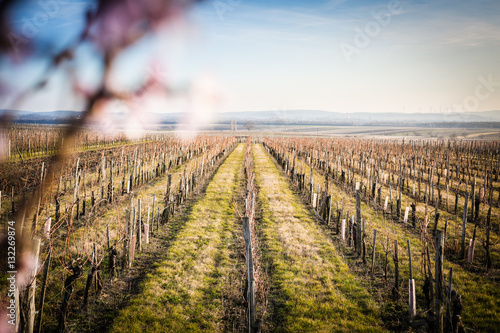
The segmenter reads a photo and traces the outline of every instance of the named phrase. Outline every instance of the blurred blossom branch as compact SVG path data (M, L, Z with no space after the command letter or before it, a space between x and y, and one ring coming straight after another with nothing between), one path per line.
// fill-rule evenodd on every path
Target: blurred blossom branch
M168 97L172 89L165 84L162 71L155 67L154 71L145 72L145 82L137 88L129 91L119 91L113 88L110 76L112 66L119 55L126 49L148 35L159 32L171 23L183 19L185 13L195 1L185 0L97 0L94 7L86 12L84 25L77 38L68 46L54 54L53 49L44 44L43 40L37 40L37 34L26 35L16 27L14 13L17 6L41 6L41 2L4 0L0 2L0 64L22 64L34 59L47 61L48 65L38 79L14 98L11 107L19 105L24 99L45 87L56 71L61 69L62 65L74 59L78 47L85 43L91 45L96 50L102 66L102 75L93 89L83 89L77 80L81 79L75 74L66 76L72 81L67 83L73 90L75 94L83 97L85 102L84 111L80 119L75 119L65 130L59 141L58 150L47 167L46 175L32 195L26 196L19 205L13 218L16 222L17 234L22 236L17 239L17 251L21 253L28 248L31 240L28 232L22 232L22 221L28 221L42 195L42 188L46 191L53 186L68 155L74 146L77 135L87 123L104 118L105 106L111 99L133 103L152 91L161 93ZM48 0L44 8L47 19L57 20L62 3ZM3 99L14 90L6 79L0 79L0 95ZM37 14L39 24L44 23L44 16ZM0 246L3 250L5 246L4 237L0 237ZM0 144L5 141L0 127ZM2 128L8 124L6 116L2 122ZM131 109L136 113L139 108L135 107ZM17 267L19 272L23 271L23 267ZM3 155L0 148L0 162Z

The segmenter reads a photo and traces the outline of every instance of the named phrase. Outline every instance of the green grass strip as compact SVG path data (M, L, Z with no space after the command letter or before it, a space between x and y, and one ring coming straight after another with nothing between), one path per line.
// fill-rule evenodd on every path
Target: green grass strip
M128 307L123 309L113 325L112 332L194 332L208 331L212 332L223 331L227 324L224 319L225 311L223 301L230 287L234 289L234 277L240 275L241 280L244 280L245 263L244 259L235 255L239 248L243 247L241 225L235 217L231 200L236 194L243 178L243 164L245 144L239 144L220 167L207 187L205 195L192 208L183 229L179 233L177 239L167 251L166 259L159 264L155 273L147 277L142 294L132 301Z
M349 270L347 265L338 254L327 235L315 221L296 195L292 191L288 182L281 174L262 145L253 145L253 152L257 185L259 189L258 198L262 212L262 219L258 223L259 232L262 236L263 250L263 260L271 261L271 289L269 297L270 308L268 318L264 318L264 326L269 326L269 330L281 332L316 332L367 331L374 332L383 331L377 305L369 293Z

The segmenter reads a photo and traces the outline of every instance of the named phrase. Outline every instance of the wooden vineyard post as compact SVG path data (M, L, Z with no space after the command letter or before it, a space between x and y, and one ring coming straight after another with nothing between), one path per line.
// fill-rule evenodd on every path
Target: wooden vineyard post
M312 204L313 200L313 194L314 190L313 183L313 173L312 160L312 156L309 164L310 170L310 189L309 187L310 193L310 201Z
M182 204L185 192L185 184L184 186L186 179L186 168L188 167L184 167L184 172L182 176L179 181L179 190L178 205L180 205Z
M137 229L136 216L136 208L134 208L132 214L133 218L131 226L132 230L131 243L130 250L131 252L130 257L130 261L129 265L131 266L135 256L135 251L137 240L137 235L136 237L137 232L136 227Z
M401 208L402 186L401 163L401 158L399 161L399 169L398 184L397 199L397 203L396 207L397 211L396 214L397 222L400 222L401 212Z
M344 219L342 219L341 228L341 233L340 231L341 239L341 240L345 241L345 234L346 224L346 220Z
M381 197L382 185L375 191L377 191L376 200L374 197L374 204L376 203L380 208L381 204Z
M462 235L461 246L461 258L464 259L465 257L465 246L466 230L467 218L468 198L468 194L466 191L465 198L464 208L463 217Z
M449 212L449 186L447 183L446 188L446 212ZM447 174L447 179L448 177L448 172ZM448 179L447 182L448 184Z
M114 195L113 176L113 160L111 160L110 167L110 172L108 188L108 199L109 203L112 203L114 200Z
M413 278L412 263L411 249L410 242L408 239L407 241L409 260L409 315L411 320L416 314L416 303L415 286L415 282Z
M147 220L146 224L144 226L144 233L145 243L148 244L149 244L149 232L150 222L149 224L150 216L150 207L148 207Z
M355 242L356 246L356 250L359 256L360 254L361 256L361 248L362 250L361 241L362 237L361 236L361 215L360 200L361 202L360 195L360 189L356 190L356 238Z
M27 303L28 307L26 322L26 332L33 333L34 329L35 319L35 312L36 308L35 304L36 284L36 265L34 270L30 272L29 279L30 283L28 289L28 299ZM38 262L39 253L40 249L40 240L38 237L34 237L32 241L32 245L31 252L34 258L35 258L35 262Z
M393 256L395 271L395 283L393 291L394 296L397 298L399 297L399 268L398 249L398 243L397 239L395 239L394 250L394 258Z
M246 261L247 267L248 289L248 313L249 333L254 333L256 328L255 323L255 299L254 282L253 267L252 244L250 226L249 218L244 216L243 221L243 231L245 243Z
M327 204L326 218L326 222L327 226L329 226L331 218L331 209L332 199L331 195L328 195Z
M373 239L372 256L372 260L371 275L372 280L374 276L375 256L375 252L376 240L377 231L378 230L374 229L373 234Z
M129 253L128 247L130 243L129 236L130 220L130 216L131 212L128 208L125 213L125 228L124 239L123 243L121 268L123 270L128 267L129 267L128 263Z
M436 209L435 216L435 220L433 232L435 235L438 227L438 226L440 214Z
M145 224L144 225L144 240L146 244L149 244L149 222Z
M433 182L434 172L434 167L432 162L430 169L429 187L428 185L429 192L428 197L427 203L430 199L431 202L434 202L434 186Z
M416 228L416 220L417 222L416 213L416 204L415 202L411 204L412 212L412 224L413 228Z
M101 163L99 170L99 179L100 197L101 201L104 197L104 189L103 185L104 181L105 165L105 159L104 152L102 152Z
M151 229L152 235L154 231L155 213L155 202L156 194L153 194L153 199L151 211L152 213L151 225ZM159 229L159 223L157 226L157 233ZM148 215L149 217L149 213L148 211Z
M168 206L168 204L170 200L170 191L172 179L172 175L170 173L168 176L168 180L167 185L165 197L165 206Z
M50 238L51 220L51 217L48 217L44 225L44 236L48 241Z
M472 263L474 258L475 242L476 233L477 229L477 223L474 228L473 237L470 241L468 252L468 256L467 261L470 263Z
M139 252L142 252L142 228L141 209L141 200L139 197L138 201L138 205L137 210L138 214L137 227L138 228L137 233L138 246Z
M451 330L453 326L451 311L451 307L452 285L452 279L453 271L452 267L450 267L449 272L449 279L448 288L447 303L446 322L445 328L446 326L447 330L448 331L452 331Z
M474 175L472 184L471 189L471 220L474 221L475 219L474 220L475 198L475 190L476 180L476 176Z
M443 276L443 269L444 253L443 249L444 245L444 236L442 231L438 229L436 237L436 246L435 277L436 281L435 283L434 308L436 317L435 320L435 333L443 333L443 299L444 295Z
M366 264L366 231L365 233L366 222L364 218L362 220L363 224L362 233L362 259L364 264Z
M487 271L491 268L492 262L491 263L490 248L490 241L491 223L491 204L488 210L486 226L486 243L485 241L486 259L487 265L486 267Z
M337 204L337 211L336 228L336 234L340 234L340 227L341 213L342 213L340 209L338 209L338 201Z
M87 197L86 190L87 186L86 179L86 170L84 170L83 175L83 184L84 196L82 204L82 209L81 216L85 216L86 212L86 203Z
M135 211L133 207L133 192L131 192L130 199L129 219L128 230L128 249L127 254L128 252L127 260L129 269L132 265L135 243L135 235L134 231L135 219Z
M393 217L393 208L392 191L392 185L390 185L389 188L389 196L390 212L390 216L392 220Z
M355 221L355 217L353 214L350 220L351 222L349 226L349 233L348 237L349 241L349 246L353 246L355 247L354 249L356 252L356 246L357 236L356 234L357 230L357 226L355 230L355 226L356 224Z

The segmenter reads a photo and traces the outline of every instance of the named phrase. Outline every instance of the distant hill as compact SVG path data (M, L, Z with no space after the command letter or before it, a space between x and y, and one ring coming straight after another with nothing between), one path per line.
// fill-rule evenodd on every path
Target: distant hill
M345 113L314 110L290 110L288 111L267 111L220 113L219 117L221 122L226 122L231 120L235 120L240 122L251 121L258 123L264 122L275 123L287 123L291 124L295 123L334 124L372 125L383 124L411 124L411 125L428 123L453 122L500 122L500 110L492 111L460 113L371 113L367 112Z
M254 111L219 113L217 123L228 123L232 120L242 124L249 121L258 124L315 124L344 125L354 125L358 126L369 125L428 126L442 124L466 124L471 123L479 125L485 123L487 128L489 123L500 123L500 110L476 112L452 113L376 113L364 112L346 113L315 110L296 110L274 111ZM73 118L81 116L82 112L68 111L36 112L0 110L0 116L8 113L13 117L13 121L19 123L62 124L70 122ZM155 124L169 124L178 122L182 115L181 113L167 113L163 114L154 114ZM112 117L119 121L121 114L113 114Z
M12 121L19 123L27 123L50 124L68 124L71 120L81 116L82 112L70 111L62 111L40 112L23 111L13 110L0 110L0 116L8 115L12 117Z

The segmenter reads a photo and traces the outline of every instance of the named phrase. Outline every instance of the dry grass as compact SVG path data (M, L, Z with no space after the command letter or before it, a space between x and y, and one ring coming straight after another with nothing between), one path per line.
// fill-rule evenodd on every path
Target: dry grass
M99 259L103 258L103 267L107 267L107 254L101 245L106 243L106 224L110 226L110 239L112 244L120 240L124 233L124 221L125 211L128 206L129 201L125 198L121 198L112 206L108 206L102 216L92 218L91 222L86 217L74 222L74 227L70 244L67 251L76 257L87 258L87 256L92 250L94 242L100 246L97 247ZM44 307L44 324L45 329L54 330L56 329L60 305L62 284L67 276L64 276L65 270L62 264L64 259L67 254L64 250L64 244L66 237L66 230L64 228L52 236L52 246L63 250L54 252L50 271L48 277L47 298ZM141 195L166 182L166 177L154 179L151 183L144 185L137 189L136 195ZM87 276L87 271L84 275L75 282L75 294L70 304L73 303L75 298L80 297L80 290L84 290ZM181 167L178 167L170 171L176 176L182 173ZM118 252L119 250L118 260L121 256L122 244L118 244ZM40 258L44 260L46 255L45 252ZM103 270L104 276L107 276L107 270ZM116 264L121 265L120 261ZM79 311L78 307L75 311Z
M81 299L87 276L87 272L75 282L75 294L70 304L72 311L75 315L77 324L73 326L71 317L69 331L83 331L82 322L85 322L85 331L93 331L96 325L102 325L106 326L118 310L117 308L109 309L116 304L126 304L132 295L141 290L134 284L142 279L149 270L145 265L158 259L157 246L165 246L170 240L159 239L156 245L156 236L149 239L153 243L148 245L143 244L143 253L137 252L132 268L125 271L118 270L119 279L109 283L107 269L103 269L102 273L105 280L105 287L100 297L93 302L94 287L91 288L91 297L89 307L95 305L100 309L100 313L92 313L92 311L81 312ZM101 216L92 218L91 222L86 218L82 218L74 224L75 229L72 235L73 242L70 246L71 254L82 253L82 248L91 251L93 242L103 245L106 241L106 225L109 224L111 245L120 241L124 234L125 222L125 212L129 205L128 197L124 197L107 208ZM47 297L44 309L44 329L55 330L57 323L61 297L60 293L64 279L60 256L62 252L55 252L52 261L47 290ZM156 207L163 209L163 198L166 188L168 178L165 176L154 179L150 182L137 187L133 194L135 206L139 197L142 201L143 221L146 222L147 206L152 203L153 194L156 194ZM194 169L195 161L201 163L202 155L168 171L172 176L172 188L178 184L186 166L187 173ZM108 254L98 246L98 258L103 258L102 267L108 267ZM169 223L169 225L163 226L162 237L165 232L169 239L170 233L175 234L177 226ZM65 235L63 232L53 237L54 246L62 247ZM118 268L121 267L123 245L118 243ZM116 294L117 289L125 293L121 295ZM73 245L78 241L78 248Z
M462 318L465 326L473 331L479 331L496 332L500 324L499 316L500 312L500 288L497 281L492 280L488 275L480 274L470 271L460 264L445 260L445 278L450 267L453 267L453 286L462 296L464 307ZM385 254L380 243L380 239L385 241L388 236L391 240L398 239L399 246L401 293L408 296L408 278L409 274L408 261L408 252L406 242L410 240L412 251L413 272L416 285L417 300L418 306L417 311L424 311L423 296L423 275L424 277L422 258L420 254L422 247L420 235L407 225L390 221L380 212L362 202L361 207L362 217L366 219L366 239L367 247L371 249L373 229L378 229L377 244L376 249L379 275L381 271L380 263ZM345 211L349 211L351 216L355 214L355 199L330 180L329 187L332 197L332 212L336 210L336 201L345 202ZM313 174L315 184L324 184L324 176L314 169ZM448 234L453 234L457 228L458 223L452 223L451 218ZM304 163L304 172L309 176L310 169L308 164ZM393 271L392 259L389 259L389 270ZM433 258L433 247L430 243L431 258ZM476 247L476 253L481 251L479 243ZM443 229L444 222L440 222L440 229ZM388 255L392 257L393 246L391 241L392 252ZM431 218L430 227L435 223Z

